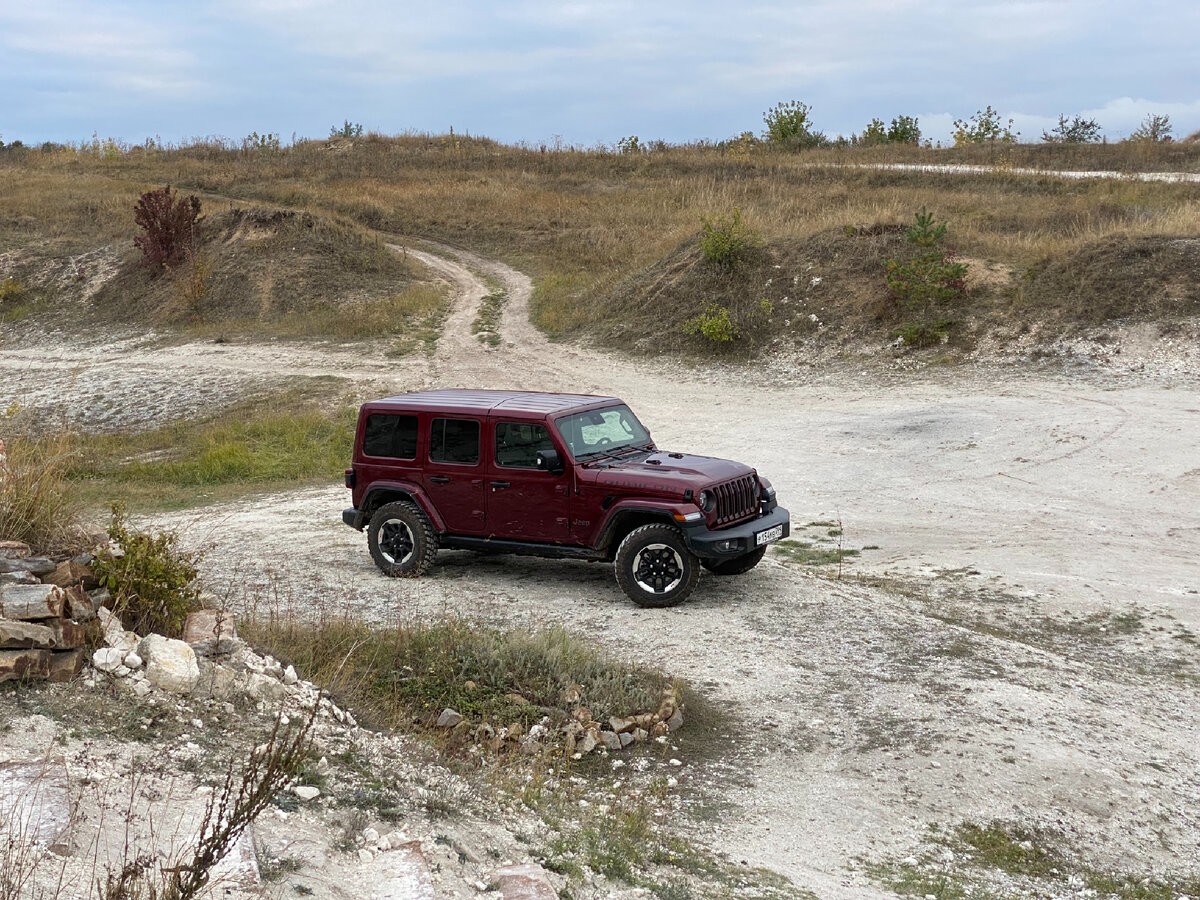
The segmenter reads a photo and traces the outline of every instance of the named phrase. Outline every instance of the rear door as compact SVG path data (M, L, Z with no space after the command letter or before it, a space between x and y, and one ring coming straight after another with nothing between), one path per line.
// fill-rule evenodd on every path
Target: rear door
M427 459L422 476L422 486L444 520L449 533L467 535L483 535L487 531L484 467L482 456L482 419L466 416L431 418L428 422Z
M496 417L491 420L491 462L487 475L487 517L489 534L498 538L539 542L565 542L569 534L569 473L555 474L537 468L537 451L542 450L557 450L561 457L563 450L555 446L547 424Z

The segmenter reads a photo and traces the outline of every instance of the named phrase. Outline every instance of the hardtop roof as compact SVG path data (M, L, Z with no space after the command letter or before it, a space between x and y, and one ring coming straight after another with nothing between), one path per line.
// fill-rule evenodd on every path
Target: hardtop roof
M541 416L549 416L568 411L623 402L619 398L594 395L476 389L441 389L396 395L363 404L373 409L439 410L478 414L498 412L518 413Z

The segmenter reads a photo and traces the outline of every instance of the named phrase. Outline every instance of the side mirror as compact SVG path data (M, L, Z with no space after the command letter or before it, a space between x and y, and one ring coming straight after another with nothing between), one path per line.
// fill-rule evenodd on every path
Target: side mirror
M536 454L536 467L540 470L547 471L555 476L564 473L564 467L557 451L553 449L547 450L538 450Z

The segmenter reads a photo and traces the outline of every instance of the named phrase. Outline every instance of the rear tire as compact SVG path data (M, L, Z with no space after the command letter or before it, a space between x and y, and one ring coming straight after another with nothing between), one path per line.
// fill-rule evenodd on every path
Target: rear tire
M616 580L627 596L637 605L648 608L659 608L673 606L683 601L691 594L698 580L700 567L698 559L691 553L678 529L670 525L654 523L642 526L630 532L619 545L614 561Z
M434 561L438 548L437 535L425 513L412 501L395 501L380 507L372 516L367 532L369 550L374 561L382 572L391 577L415 577L424 573Z
M729 559L718 561L706 559L701 560L701 565L712 574L719 576L730 576L743 574L756 566L763 558L766 552L767 546L763 546L744 555Z

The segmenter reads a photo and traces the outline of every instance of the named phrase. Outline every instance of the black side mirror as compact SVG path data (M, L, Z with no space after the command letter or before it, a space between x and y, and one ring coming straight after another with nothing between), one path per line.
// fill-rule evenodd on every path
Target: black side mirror
M543 449L536 452L536 467L541 470L547 471L555 476L564 473L564 466L556 450L552 449L547 450Z

